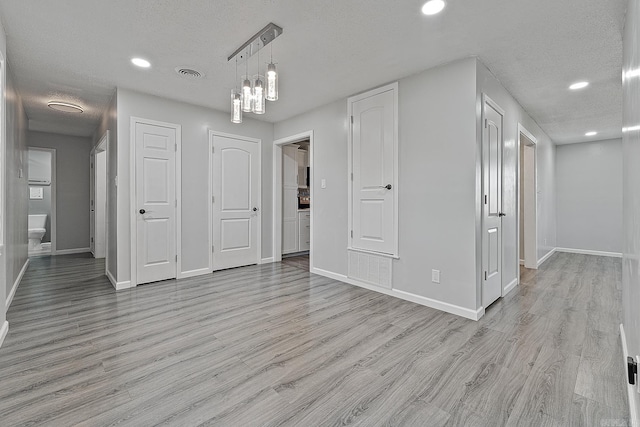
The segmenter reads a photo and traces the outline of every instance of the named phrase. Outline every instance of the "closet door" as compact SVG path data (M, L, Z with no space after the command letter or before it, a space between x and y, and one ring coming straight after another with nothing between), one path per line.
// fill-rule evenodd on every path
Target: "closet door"
M396 153L397 134L396 117L396 88L394 84L387 90L379 91L361 96L350 103L351 110L352 176L352 227L351 244L352 248L394 255L397 251L397 239L396 166L397 162Z

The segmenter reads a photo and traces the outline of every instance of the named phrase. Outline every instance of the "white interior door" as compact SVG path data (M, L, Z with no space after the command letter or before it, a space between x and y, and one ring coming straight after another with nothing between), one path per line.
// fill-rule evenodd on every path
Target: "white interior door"
M483 153L483 220L482 257L483 261L482 294L482 303L485 308L492 303L502 295L502 223L502 171L503 133L503 111L486 96L483 106L484 117L482 147Z
M213 270L217 270L255 264L259 262L260 183L260 147L258 141L237 137L211 134L212 154L212 214Z
M394 194L396 190L394 178L395 152L395 94L390 90L356 101L352 103L352 196L352 231L351 244L353 248L391 254L395 253L395 229Z
M298 146L294 145L287 145L282 148L283 156L283 161L282 165L283 173L283 186L282 199L283 203L282 210L282 254L285 254L298 252L298 243L299 239L298 232L298 162L297 158L298 154Z
M177 206L176 191L176 128L135 122L135 148L136 158L135 171L136 205L132 207L136 216L136 236L137 284L147 283L176 277L177 267L177 250L176 227Z

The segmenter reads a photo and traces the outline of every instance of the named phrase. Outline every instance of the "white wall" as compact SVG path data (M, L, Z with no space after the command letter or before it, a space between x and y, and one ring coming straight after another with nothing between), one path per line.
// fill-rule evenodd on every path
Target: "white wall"
M27 136L28 146L56 149L56 250L81 249L89 247L90 235L89 213L90 203L90 171L90 152L92 147L91 138L40 132L29 131Z
M28 208L27 190L28 168L27 137L26 139L27 118L21 99L15 89L9 67L7 75L6 98L6 161L5 186L7 206L6 211L5 244L6 266L6 297L10 294L22 269L27 261L27 245L28 239L27 230Z
M470 58L426 71L399 81L399 259L393 264L393 287L397 290L455 305L471 311L476 311L474 220L475 201L475 59ZM348 234L347 201L347 143L348 135L347 102L345 98L275 125L275 138L279 139L309 130L314 130L314 190L312 204L314 211L314 268L341 275L347 275L347 238ZM432 269L441 269L441 284L432 284L428 273ZM320 179L327 179L327 189L320 189Z
M182 271L185 272L207 268L209 261L208 211L210 202L208 196L208 162L209 156L208 133L210 129L216 131L262 139L262 206L261 210L262 230L262 258L272 257L272 245L271 233L272 225L272 157L273 125L253 119L246 115L242 124L236 125L231 123L228 114L210 109L118 88L117 101L118 186L117 191L117 282L130 280L131 265L130 242L130 215L134 212L130 206L130 118L135 117L177 124L182 126L182 241Z
M519 263L519 249L517 245L517 232L519 225L517 218L517 163L519 155L518 140L518 123L522 124L537 140L536 149L537 197L537 230L538 260L556 247L556 226L555 145L530 116L482 63L477 61L477 108L479 112L482 107L482 92L486 94L505 110L504 127L503 212L507 213L503 220L503 288L517 278ZM481 141L482 130L480 120L478 120L477 127L478 140ZM481 194L479 188L477 194Z
M638 164L640 157L640 129L623 133L623 234L624 238L623 255L623 281L622 279L624 325L629 353L631 357L640 354L640 312L637 305L640 300L640 220L640 168ZM640 0L628 0L625 28L623 38L624 53L623 68L623 74L631 70L640 70ZM640 76L630 78L623 78L623 126L627 128L632 127L640 127ZM629 394L631 407L640 408L640 395L634 392ZM637 413L631 413L631 417L638 417Z
M622 253L622 140L598 141L556 146L557 170L556 174L557 202L557 246L563 248Z

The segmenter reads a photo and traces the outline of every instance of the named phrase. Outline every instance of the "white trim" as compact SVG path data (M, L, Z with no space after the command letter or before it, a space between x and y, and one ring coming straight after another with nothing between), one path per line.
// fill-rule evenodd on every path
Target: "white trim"
M34 146L27 146L28 150L41 151L45 151L51 153L51 181L50 185L51 189L51 213L50 217L51 231L51 248L50 255L57 255L57 206L57 177L56 179L57 171L56 166L57 162L56 157L57 152L55 148L40 147ZM27 178L27 184L29 187L28 178Z
M520 266L524 266L525 263L524 260L519 260L519 264Z
M176 133L176 140L175 142L177 147L174 161L175 167L175 195L177 203L175 223L176 231L176 252L177 258L175 275L174 278L181 278L182 256L181 248L182 244L181 237L182 233L181 210L182 212L181 157L182 144L181 137L182 133L181 129L181 125L177 124L130 116L130 152L129 167L130 171L129 188L130 210L129 214L130 220L130 274L131 280L126 282L121 282L117 284L121 287L120 283L127 284L125 288L137 286L137 222L136 207L137 203L136 194L136 125L137 123L174 129ZM117 286L117 290L122 289Z
M216 136L244 141L258 144L259 155L258 170L258 188L257 192L258 198L257 207L259 208L258 212L257 231L257 251L256 264L260 264L262 253L262 166L262 139L255 138L242 135L233 134L216 131L209 129L208 136L209 164L208 162L208 228L209 246L208 244L209 256L209 272L214 271L213 254L213 205L212 201L213 195L213 161L214 137Z
M399 260L399 193L398 189L399 179L399 93L399 85L398 81L352 96L347 99L347 119L349 128L348 131L348 169L346 178L348 183L348 227L347 231L348 235L348 248L358 251L363 249L354 247L352 238L350 232L353 228L353 182L350 177L353 172L353 145L352 124L350 118L353 114L353 104L361 100L378 95L385 92L392 91L394 95L394 170L393 175L394 199L393 250L393 254L386 254ZM383 253L375 253L383 256ZM313 198L312 200L312 209L313 207Z
M314 241L314 204L315 184L314 175L315 171L314 158L314 131L311 130L275 140L273 144L273 186L272 190L273 210L273 226L272 231L273 235L272 262L282 262L282 146L298 142L309 140L309 157L310 171L311 175L309 179L310 184L309 189L312 202L310 208L310 244L309 257L310 271L313 267Z
M504 289L502 295L505 296L515 288L519 283L519 280L516 276Z
M312 268L311 273L326 277L349 284L394 297L453 314L476 321L480 319L484 314L485 309L481 306L478 310L473 310L448 303L407 292L395 289L387 289L372 285L352 279L344 275L317 268Z
M183 272L180 273L180 277L178 278L186 278L204 275L206 274L210 274L211 270L207 267L204 268L196 269Z
M539 267L555 253L557 249L555 248L554 248L550 250L550 251L537 261L537 267Z
M117 282L115 286L116 291L124 290L127 289L135 287L135 285L133 285L131 281L125 281L121 282Z
M260 264L263 264L274 263L274 257L269 257L267 258L263 258L260 260Z
M632 385L625 381L627 384L628 399L629 407L630 420L633 427L638 427L640 424L640 414L638 410L636 399L637 395L636 387ZM625 375L626 380L627 366L627 357L629 356L627 344L626 336L623 323L620 324L621 341L623 353L623 363Z
M106 182L105 203L105 258L105 275L107 272L107 267L109 264L109 214L110 207L109 198L109 154L110 146L109 141L110 131L107 129L103 135L91 151L91 161L94 167L91 173L93 177L93 191L94 210L93 223L94 236L90 236L94 238L94 251L95 249L95 207L96 189L97 181L96 177L97 173L97 169L95 163L96 154L103 152L105 153L105 178ZM102 151L97 151L101 146L105 146Z
M90 253L90 247L85 247L87 248L77 248L67 249L57 250L55 254L56 256L61 255L79 254L82 253Z
M109 270L105 268L105 274L115 289L117 289L117 281Z
M8 334L9 325L8 321L5 320L1 328L0 329L0 347L1 347L7 334Z
M6 310L8 310L11 304L16 292L19 285L27 269L31 259L27 259L24 264L16 279L10 292L6 299Z
M561 248L559 247L554 249L558 252L580 254L600 256L622 258L622 253L601 251L589 250L570 248Z

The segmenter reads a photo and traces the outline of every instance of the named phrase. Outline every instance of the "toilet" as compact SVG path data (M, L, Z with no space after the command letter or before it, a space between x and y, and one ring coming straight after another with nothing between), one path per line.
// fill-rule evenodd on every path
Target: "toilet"
M46 224L47 214L29 214L28 217L28 250L31 252L38 251L42 251L42 239L46 232Z

